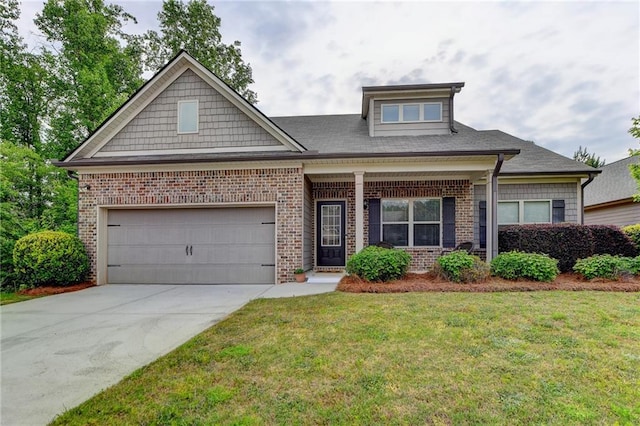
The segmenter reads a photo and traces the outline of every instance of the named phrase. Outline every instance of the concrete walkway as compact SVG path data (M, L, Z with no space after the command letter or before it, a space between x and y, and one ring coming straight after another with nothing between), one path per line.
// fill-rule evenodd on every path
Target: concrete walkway
M48 423L57 415L79 404L100 391L118 382L128 374L167 353L255 298L289 297L332 292L337 282L315 284L183 286L171 285L109 285L91 288L77 292L46 297L0 307L1 334L0 345L1 381L0 396L1 402L0 425L40 425Z

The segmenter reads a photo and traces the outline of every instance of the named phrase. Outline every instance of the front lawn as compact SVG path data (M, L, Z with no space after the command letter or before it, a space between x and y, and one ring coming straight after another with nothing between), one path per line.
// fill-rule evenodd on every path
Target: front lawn
M0 305L4 305L23 301L32 299L38 297L42 296L36 296L32 295L22 294L18 292L2 291L0 294Z
M163 358L134 373L125 380L58 418L53 424L434 424L640 424L640 293L557 292L487 293L330 294L301 298L257 300Z

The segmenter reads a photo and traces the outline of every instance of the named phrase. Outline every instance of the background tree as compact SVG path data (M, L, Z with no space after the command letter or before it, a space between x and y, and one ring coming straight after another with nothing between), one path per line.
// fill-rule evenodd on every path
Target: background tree
M637 184L638 190L634 197L635 201L640 202L640 149L630 149L629 152L630 156L636 156L639 160L634 164L629 165L630 172L632 176L635 180ZM636 118L632 118L632 126L629 130L629 133L635 138L640 140L640 116Z
M238 92L249 102L253 104L257 103L257 94L247 87L253 82L250 64L245 64L241 56L240 41L235 41L228 45L223 43L220 31L221 20L214 12L214 6L210 5L204 0L191 0L186 3L179 0L164 0L162 9L158 14L160 32L149 30L143 38L146 45L144 61L148 69L155 71L183 49L212 71L227 84Z
M112 4L107 5L101 0L48 0L34 21L50 45L45 51L52 59L48 62L49 88L54 100L51 105L48 155L52 158L62 158L92 131L133 93L142 83L139 50L128 46L125 42L132 37L122 31L123 22L131 21L135 22L135 18L124 11L122 7Z
M578 150L574 152L573 159L577 161L581 162L595 168L599 168L605 165L606 161L600 159L600 157L588 152L586 148L579 146Z

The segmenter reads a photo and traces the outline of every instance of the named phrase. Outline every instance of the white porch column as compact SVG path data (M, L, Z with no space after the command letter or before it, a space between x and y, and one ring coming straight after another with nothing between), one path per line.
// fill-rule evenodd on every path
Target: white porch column
M364 173L363 171L354 171L355 179L355 245L356 253L364 248L364 183L363 179Z
M490 169L486 176L486 245L486 261L489 262L493 259L493 222L492 218L494 213L493 212L493 204L492 200L493 194L493 190L492 185L493 181L492 177L493 173Z

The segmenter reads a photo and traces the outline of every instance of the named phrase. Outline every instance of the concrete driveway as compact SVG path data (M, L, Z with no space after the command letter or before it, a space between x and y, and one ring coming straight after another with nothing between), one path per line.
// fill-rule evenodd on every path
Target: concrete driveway
M0 307L1 333L1 402L0 425L39 425L48 423L57 415L79 404L98 392L116 383L128 374L167 353L253 299L263 297L286 297L334 291L335 285L328 284L304 285L218 285L187 286L165 285L110 285L91 288L82 291L52 296Z

